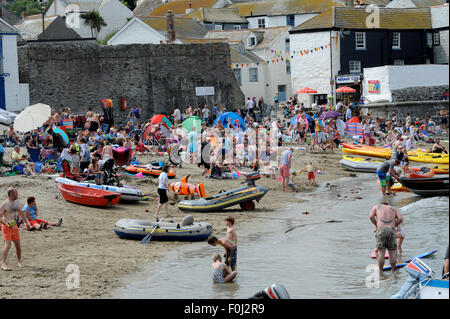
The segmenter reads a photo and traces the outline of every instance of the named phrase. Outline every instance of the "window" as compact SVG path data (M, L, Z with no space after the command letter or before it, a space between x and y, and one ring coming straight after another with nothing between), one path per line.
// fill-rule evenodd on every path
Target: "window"
M219 31L223 30L222 27L222 25L215 25L215 30Z
M258 69L256 68L249 68L249 82L258 82Z
M402 59L397 59L393 61L393 65L404 65L404 60Z
M440 32L438 31L434 33L433 36L433 44L436 46L440 45Z
M262 19L258 19L258 28L265 28L265 20L263 17Z
M361 62L359 61L349 61L349 69L350 73L360 73L361 71Z
M234 30L241 30L241 26L239 25L234 25L233 29L234 27Z
M291 68L290 61L288 60L286 60L286 74L291 74Z
M366 43L365 32L356 32L355 35L356 49L366 49Z
M256 37L252 36L251 35L248 39L248 45L251 46L255 46L256 44Z
M399 32L395 32L393 33L392 42L392 49L399 49L401 48L400 43L400 34Z
M286 52L290 52L290 39L288 38L286 39L285 40L285 50Z
M432 47L433 45L433 35L432 33L428 33L426 34L427 38L427 45L428 47Z
M293 27L295 27L295 15L288 15L287 18L287 25Z
M234 74L239 85L240 86L242 86L241 73L241 69L237 68L238 69L234 69Z

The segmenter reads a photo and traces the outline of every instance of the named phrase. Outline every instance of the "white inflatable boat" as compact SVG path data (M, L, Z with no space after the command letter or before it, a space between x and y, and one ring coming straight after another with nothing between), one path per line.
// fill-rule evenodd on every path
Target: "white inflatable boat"
M160 222L158 226L154 231L152 236L152 240L184 241L198 241L205 240L213 233L213 229L211 225L207 223L195 222L194 224L194 218L190 215L184 217L183 221L181 223L173 222ZM157 223L151 221L132 219L120 219L115 225L114 231L119 238L141 240L153 230Z

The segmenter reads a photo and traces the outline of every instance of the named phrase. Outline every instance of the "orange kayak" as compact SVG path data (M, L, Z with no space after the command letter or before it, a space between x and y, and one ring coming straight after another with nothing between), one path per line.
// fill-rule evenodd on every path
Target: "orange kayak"
M343 152L349 154L353 154L358 155L375 157L390 158L392 154L392 150L387 148L377 147L361 144L356 144L342 143L343 148L342 149Z
M130 173L135 174L142 172L145 175L158 176L162 173L161 169L153 168L145 166L137 165L130 165L125 168L125 170ZM169 178L173 178L176 177L176 173L174 171L170 170L169 169L168 176Z
M103 207L110 206L118 204L120 198L120 194L98 189L82 186L66 184L58 183L57 186L63 198L70 202L74 202L74 203L92 206Z

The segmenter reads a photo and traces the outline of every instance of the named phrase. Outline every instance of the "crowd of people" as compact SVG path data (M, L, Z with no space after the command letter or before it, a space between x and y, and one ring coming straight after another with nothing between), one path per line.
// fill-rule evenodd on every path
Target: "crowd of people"
M343 140L351 138L346 131L346 122L357 117L362 133L357 142L371 145L377 144L392 148L394 154L393 159L382 164L377 172L383 194L391 195L389 177L397 177L408 169L408 151L415 149L417 142L433 143L432 152L447 153L446 149L433 134L448 130L447 113L445 107L440 110L441 123L437 124L431 117L413 119L407 112L403 119L394 113L388 118L376 117L364 113L358 104L353 102L346 106L341 100L332 108L324 106L309 110L294 97L282 109L282 114L276 114L279 100L276 95L276 107L266 112L264 99L248 98L245 110L233 110L237 117L230 117L223 121L215 120L230 111L224 106L188 105L183 111L175 107L165 116L170 123L152 123L152 117L144 121L141 107L137 106L129 109L126 124L116 127L106 116L89 110L83 115L75 115L66 107L59 112L53 110L50 118L39 129L19 135L11 124L6 136L8 144L14 148L11 157L12 165L22 167L24 173L34 176L37 172L37 161L67 161L70 166L70 173L75 175L82 174L89 176L99 184L104 183L102 167L107 160L114 160L114 147L123 147L130 150L126 163L136 160L135 156L146 152L169 153L174 144L180 145L190 163L196 163L203 171L202 175L212 178L235 178L240 168L245 167L260 171L268 177L274 178L279 171L284 192L292 190L292 177L300 172L307 171L309 185L316 185L313 162L309 162L301 171L292 173L291 164L295 144L303 151L325 151L339 148ZM8 191L8 199L0 207L3 237L10 244L5 246L1 268L7 271L6 256L13 241L16 245L20 265L20 245L18 234L11 225L12 220L23 220L22 228L39 230L61 225L62 219L55 223L39 219L35 197L29 197L24 208L14 207L17 191L12 189ZM384 204L374 207L370 218L377 228L377 253L384 256L383 248L387 248L392 256L391 262L396 260L393 250L392 235L400 241L394 245L401 253L401 243L405 236L401 226L402 218L399 211ZM214 282L231 282L236 276L237 238L233 227L234 219L230 216L226 221L228 231L226 239L210 238L207 242L213 246L221 245L225 250L225 263L219 254L214 255L212 267ZM161 208L165 210L165 217L172 217L168 212L168 175L169 165L163 165L158 184L159 203L155 214L158 221ZM189 132L183 126L184 119L196 116L202 120L200 126L194 125ZM288 148L278 155L277 147L287 144ZM21 219L16 219L9 216L16 213L20 214ZM21 152L21 147L27 148L28 155ZM69 119L73 126L64 125ZM62 129L69 140L64 140ZM332 116L323 116L327 113L333 112ZM396 170L396 166L401 166L401 171Z

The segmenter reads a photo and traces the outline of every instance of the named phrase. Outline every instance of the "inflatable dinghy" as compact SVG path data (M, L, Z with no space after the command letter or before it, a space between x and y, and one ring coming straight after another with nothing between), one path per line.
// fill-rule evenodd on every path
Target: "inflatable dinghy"
M154 231L152 235L152 240L184 241L199 241L206 240L213 232L212 226L210 224L201 222L194 222L194 218L190 215L184 217L182 223L172 222L160 222L158 227ZM157 223L151 221L132 219L120 219L115 225L114 231L119 238L139 240L143 239L147 235L152 232Z
M248 185L243 187L221 192L211 197L202 198L197 200L184 200L179 202L178 207L181 211L198 212L212 212L221 211L226 208L239 204L243 210L250 211L255 208L254 200L258 201L270 190L264 187L256 186L254 182L260 178L259 172L255 172L247 175L246 181Z

